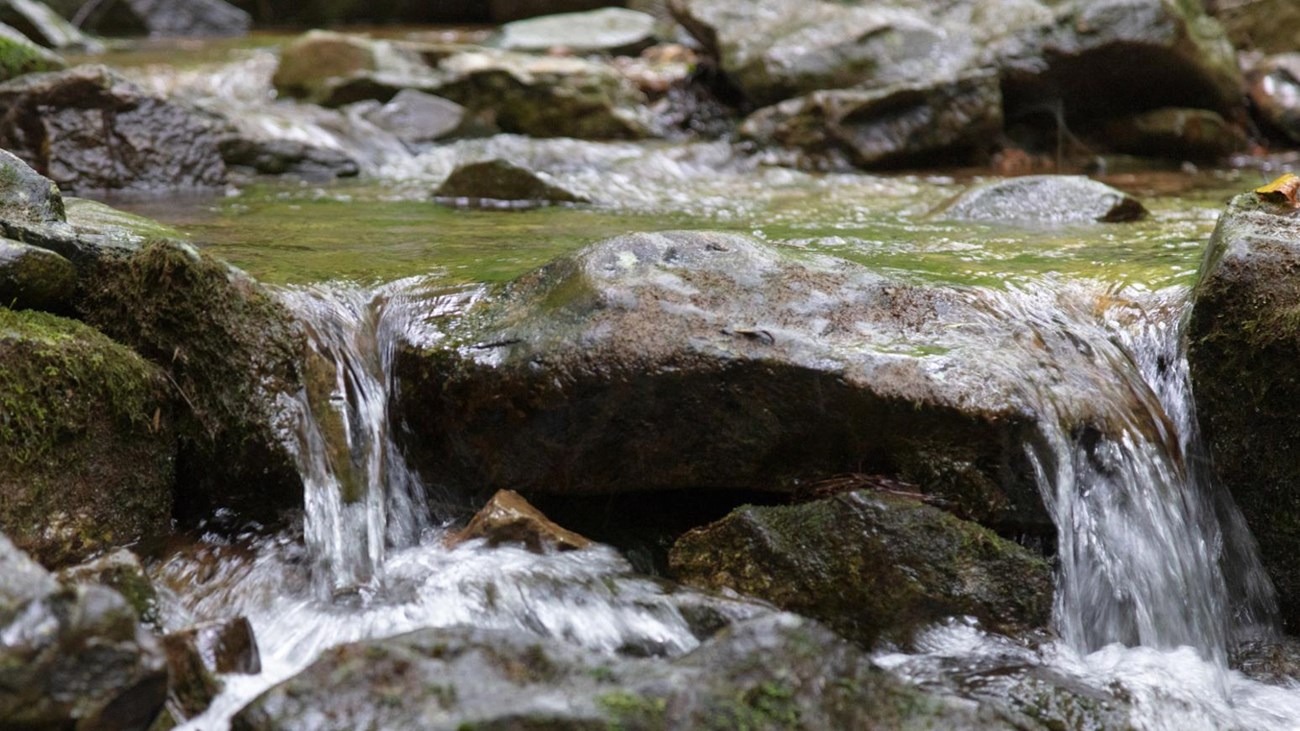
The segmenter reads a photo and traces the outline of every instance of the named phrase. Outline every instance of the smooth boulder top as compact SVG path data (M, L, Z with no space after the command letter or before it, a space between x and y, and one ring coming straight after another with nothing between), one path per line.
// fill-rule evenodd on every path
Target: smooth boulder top
M461 165L456 168L434 192L435 200L451 205L518 207L525 207L557 203L576 203L589 202L585 197L559 186L545 173L535 172L505 160L493 159Z
M649 14L617 7L611 7L585 12L556 14L512 22L501 27L497 45L508 50L531 52L542 52L554 48L563 48L575 53L635 51L653 42L656 19Z
M979 185L966 191L936 213L943 218L971 221L1003 222L1019 224L1073 224L1097 222L1125 222L1141 219L1148 213L1138 200L1119 190L1083 176L1037 175L1007 179Z

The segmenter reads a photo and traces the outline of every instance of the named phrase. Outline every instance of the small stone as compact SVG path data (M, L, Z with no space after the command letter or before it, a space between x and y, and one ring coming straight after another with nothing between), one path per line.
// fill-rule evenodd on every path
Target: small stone
M392 133L404 142L414 144L429 143L452 135L460 129L465 120L466 110L460 105L440 97L413 89L403 89L384 105L364 115L366 119L382 129Z
M1142 218L1147 212L1140 202L1119 190L1082 176L1039 175L1014 178L977 186L966 191L940 211L941 217L959 220L1016 223L1056 224L1099 222L1126 222Z
M533 207L554 203L579 203L590 202L587 198L556 185L546 173L534 172L501 159L496 159L458 166L434 193L435 201L451 205L478 207L507 207L514 208Z
M223 622L209 622L167 635L168 642L183 642L192 646L201 658L205 667L213 672L225 674L255 674L261 672L260 655L252 624L243 616Z
M622 8L612 7L578 13L561 13L512 22L502 26L497 45L505 49L527 52L545 52L553 48L561 47L579 55L604 52L617 54L634 55L653 43L656 19L648 14Z
M549 549L562 550L580 550L589 547L592 542L583 536L563 528L547 518L520 495L512 490L499 490L485 507L478 512L464 529L448 536L445 540L447 547L453 548L473 539L485 538L490 546L496 546L502 543L522 543L530 551L541 553Z

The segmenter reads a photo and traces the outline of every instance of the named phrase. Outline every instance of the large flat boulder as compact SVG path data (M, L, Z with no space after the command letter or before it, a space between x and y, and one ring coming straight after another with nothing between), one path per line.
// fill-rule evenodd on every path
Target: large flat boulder
M1191 374L1194 383L1197 412L1215 472L1233 495L1258 543L1261 557L1276 586L1284 623L1292 633L1300 628L1300 572L1294 559L1300 549L1300 412L1295 406L1300 398L1300 280L1294 274L1300 266L1300 223L1289 203L1273 203L1249 194L1234 198L1221 218L1210 242L1194 294L1194 302L1187 333Z

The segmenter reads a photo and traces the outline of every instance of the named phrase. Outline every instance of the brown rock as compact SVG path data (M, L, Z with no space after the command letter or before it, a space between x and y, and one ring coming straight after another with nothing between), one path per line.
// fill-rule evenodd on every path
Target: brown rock
M499 490L462 530L449 535L445 540L447 547L453 548L473 539L486 538L489 545L494 546L507 542L523 543L528 550L540 553L550 548L558 550L580 550L589 547L592 542L587 538L562 527L547 518L518 493L511 490Z

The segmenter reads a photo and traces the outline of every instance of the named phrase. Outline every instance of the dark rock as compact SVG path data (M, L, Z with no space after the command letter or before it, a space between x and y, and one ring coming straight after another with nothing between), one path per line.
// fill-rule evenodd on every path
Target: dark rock
M1266 58L1252 69L1249 75L1248 95L1258 116L1272 129L1281 133L1294 143L1300 143L1300 53L1288 53Z
M960 220L1039 224L1047 224L1132 221L1144 217L1147 212L1140 202L1117 189L1081 176L1042 175L1011 178L977 186L963 193L939 212L940 216Z
M622 8L605 8L579 13L563 13L512 22L502 26L495 44L503 49L526 52L545 52L556 47L577 54L606 53L635 55L654 43L656 19L648 14Z
M290 174L311 180L327 180L343 177L355 177L361 171L356 161L341 151L288 139L256 139L233 135L223 139L220 144L221 157L228 166L246 168L256 173L272 175Z
M408 426L409 452L432 482L474 490L511 486L531 494L592 494L671 490L795 490L802 481L855 471L892 475L951 499L972 517L987 524L1051 530L1022 447L1035 431L1034 404L1018 390L1043 366L1041 356L1026 357L1014 378L989 367L988 342L1015 339L1014 333L984 331L979 344L962 340L984 318L959 293L889 281L848 262L808 256L793 257L743 236L706 232L631 234L596 244L501 286L461 313L449 307L396 353L397 414ZM1063 398L1068 418L1107 423L1090 399ZM1096 365L1057 363L1068 374L1096 373ZM1062 343L1052 358L1081 358L1078 348ZM1020 329L1000 319L987 327Z
M0 471L0 526L17 544L48 565L66 565L98 552L169 532L177 434L172 412L173 393L162 371L133 352L80 323L37 312L16 312L0 307Z
M61 588L46 572L0 534L0 637L0 727L19 729L54 729L63 728L140 730L148 728L164 702L167 680L166 665L157 640L140 628L129 604L113 590L95 585Z
M66 68L65 62L57 55L33 43L14 29L6 25L0 24L0 81L7 81L30 73L56 71Z
M1300 436L1300 412L1293 407L1300 397L1300 381L1295 353L1300 352L1300 280L1293 274L1300 265L1300 221L1288 203L1273 203L1249 194L1235 197L1221 217L1210 242L1193 295L1194 301L1187 333L1190 372L1195 388L1197 413L1215 471L1237 503L1258 543L1261 557L1277 589L1284 625L1289 632L1300 630L1300 568L1295 560L1300 544Z
M162 642L165 653L169 676L167 702L167 709L179 721L191 718L203 712L210 706L212 701L222 690L223 684L205 664L202 656L190 637L183 635L168 635L163 637Z
M1206 8L1225 29L1234 46L1242 50L1253 50L1269 53L1283 53L1293 51L1300 47L1300 6L1289 0L1206 0Z
M24 37L46 48L62 51L77 51L89 53L103 52L103 44L88 36L44 3L33 0L3 0L0 4L0 22L11 27Z
M1016 633L1045 626L1050 617L1053 585L1051 569L1044 559L986 529L910 498L864 490L793 506L742 507L716 523L689 532L676 542L669 559L674 579L713 590L727 588L771 602L783 609L818 619L842 635L869 647L881 640L907 642L915 631L950 616L974 616L992 630Z
M69 310L74 297L76 286L76 269L67 259L51 251L24 244L8 239L0 239L0 305L14 309L35 309L50 312L64 312Z
M821 90L855 87L872 89L904 83L925 85L926 80L950 76L967 67L974 50L964 37L951 37L926 14L901 8L854 2L847 3L800 0L764 0L739 4L725 0L674 0L669 3L677 20L693 35L754 104L763 105Z
M996 74L985 72L945 81L916 85L904 84L876 90L841 90L819 91L760 110L749 117L741 128L743 135L761 142L799 149L814 161L844 159L860 167L894 166L932 160L942 153L952 153L986 148L1002 129L1001 95Z
M1203 109L1161 108L1129 117L1110 121L1104 125L1104 141L1111 149L1141 156L1213 161L1245 149L1247 141L1243 132L1215 112Z
M152 96L102 66L83 66L63 72L31 74L0 85L0 143L67 191L124 189L142 191L223 185L225 170L218 148L216 132L206 120L177 104Z
M393 134L406 143L416 145L432 142L455 134L461 130L466 118L466 110L460 105L442 98L412 89L403 89L384 105L366 114L365 118L379 127Z
M181 399L176 425L179 436L176 512L185 521L202 517L222 506L249 518L273 520L281 509L301 504L302 486L293 458L282 439L281 413L275 402L303 388L299 364L304 347L303 334L286 309L246 275L186 245L155 240L133 252L105 254L86 264L78 313L86 321L161 366Z
M815 623L791 615L777 614L745 622L723 631L696 650L674 661L624 659L583 651L556 641L500 631L466 628L425 630L389 639L346 645L330 650L299 675L266 692L235 717L232 727L240 731L355 728L367 724L385 728L457 729L654 729L749 728L753 729L920 728L931 725L973 729L1006 727L1006 719L987 715L973 704L951 701L905 685L873 666L865 654Z
M250 30L252 19L248 13L222 0L117 0L113 2L81 3L75 15L81 22L81 27L106 35L147 35L156 37L231 36L244 35Z
M591 546L591 540L558 525L550 520L516 492L509 490L499 490L471 520L465 528L447 536L445 542L448 547L454 547L471 540L482 538L491 546L507 543L522 543L528 550L539 553L549 550L580 550Z
M586 198L558 186L544 173L534 172L504 160L496 159L458 166L434 192L435 200L452 205L525 207L556 203L573 203L588 202Z
M390 47L362 37L325 31L313 30L298 38L281 50L279 61L272 80L277 91L282 95L314 101L323 101L331 94L333 85L378 70L380 61L376 56L376 49ZM412 56L407 59L407 65L418 69L421 65L418 59ZM396 70L389 68L391 75Z
M163 640L170 672L169 700L178 713L187 718L203 712L223 686L215 674L254 674L261 671L261 662L252 627L246 618L239 617L225 622L210 622L166 635Z
M122 548L84 563L63 569L58 574L59 581L65 584L100 584L113 589L123 596L135 611L143 624L156 627L160 622L156 591L137 556L128 549Z

